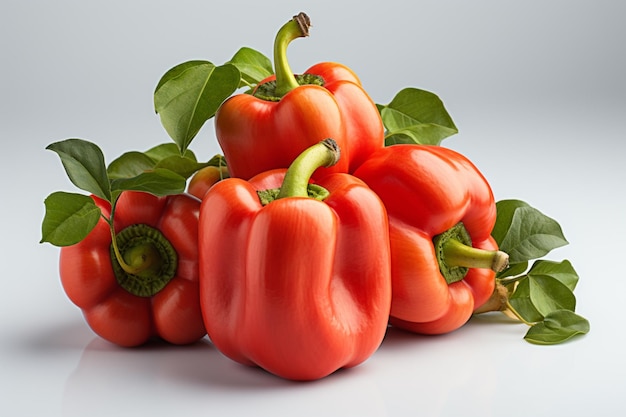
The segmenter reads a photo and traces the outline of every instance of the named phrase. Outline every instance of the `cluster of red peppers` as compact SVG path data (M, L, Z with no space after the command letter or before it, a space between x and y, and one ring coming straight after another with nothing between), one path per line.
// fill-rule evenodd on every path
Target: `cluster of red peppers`
M497 213L489 183L466 157L447 148L429 145L385 145L383 122L376 106L351 70L338 63L319 63L296 77L286 64L277 65L275 75L259 83L251 94L238 94L223 102L216 115L214 127L227 167L210 167L197 172L188 185L188 193L159 197L140 191L124 191L116 202L114 217L111 204L96 196L92 197L104 215L84 240L61 248L60 269L62 284L70 299L82 309L89 325L99 336L122 346L137 346L155 337L177 344L188 344L207 336L224 355L243 364L258 366L278 376L295 380L317 380L339 369L357 365L369 358L382 342L389 325L424 334L441 334L460 328L494 292L496 271L506 268L508 256L499 250L491 235ZM282 27L279 48L308 32L308 18L302 13Z

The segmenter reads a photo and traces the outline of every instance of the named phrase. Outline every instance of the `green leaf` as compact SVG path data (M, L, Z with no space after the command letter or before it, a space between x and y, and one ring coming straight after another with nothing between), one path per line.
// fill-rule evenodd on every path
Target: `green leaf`
M561 343L566 341L577 335L587 334L590 330L590 323L584 318L571 311L565 310L559 310L552 313L545 317L544 321L535 324L529 329L524 338L529 342L537 344L548 345Z
M572 291L567 286L557 279L549 276L539 275L528 275L522 278L509 298L509 302L512 308L527 322L533 323L542 321L547 316L556 311L565 310L574 311L576 306L576 300Z
M165 143L156 146L144 152L147 156L151 158L157 163L162 160L172 156L181 156L181 153L178 147L175 143ZM187 149L182 155L185 157L196 161L195 154L191 150Z
M264 79L273 74L274 70L270 59L258 51L248 47L241 47L235 54L229 62L237 67L241 74L241 81L239 87L243 87L257 84Z
M220 154L215 154L210 160L205 163L206 166L225 167L227 166L226 160L225 160L224 156Z
M528 262L520 262L522 263L510 264L508 268L501 272L497 274L497 279L503 279L509 277L514 277L518 275L523 274L528 268Z
M184 156L180 154L179 149L175 143L157 145L144 153L135 151L127 152L115 160L109 165L108 170L109 178L114 179L128 179L136 177L146 172L160 168L167 169L188 179L192 174L206 165L206 163L198 163L193 152L189 150L185 151Z
M148 171L131 178L116 179L111 181L111 187L114 194L117 198L121 192L130 190L147 192L157 196L164 196L182 193L185 189L186 183L186 179L180 175L167 169L156 169L153 171Z
M55 152L59 155L66 172L72 183L80 189L89 192L110 202L111 200L111 193L109 185L109 181L102 151L96 144L80 139L68 139L63 141L52 143L46 148Z
M538 260L532 266L528 273L529 276L548 276L557 280L566 286L570 291L574 291L579 279L578 275L569 261L565 260L561 262L557 262L546 260Z
M511 225L515 211L519 208L530 207L530 205L523 201L511 199L509 200L501 200L496 203L497 213L496 222L491 234L498 244L500 246L511 226Z
M239 87L241 76L236 66L232 64L217 66L207 61L189 61L170 69L160 80L155 90L154 97L155 110L160 116L161 122L167 132L183 153L206 121L213 117L222 102L226 99Z
M568 243L563 234L560 225L553 219L543 214L538 210L519 200L505 200L497 202L497 219L492 234L500 249L509 254L509 260L511 265L539 258L547 254L553 249L563 246Z
M528 276L530 295L530 299L537 310L544 317L558 310L566 310L575 311L576 304L576 300L572 291L561 282L556 279L549 276L538 275L532 276Z
M146 171L154 168L155 164L154 160L144 153L136 151L131 151L125 153L110 163L107 169L108 175L111 180L115 179L130 178L137 176Z
M527 322L532 323L538 322L543 320L543 316L536 308L531 298L530 282L528 278L521 279L513 292L509 297L509 303L516 313Z
M44 202L46 209L45 215L42 224L42 238L40 243L48 242L56 246L67 246L75 244L85 238L96 225L100 218L101 212L91 197L81 194L61 192L55 192L46 198Z
M171 156L160 161L155 165L155 170L160 168L165 169L172 171L186 179L193 175L196 171L208 165L205 163L199 163L192 159L178 155L174 155L176 156Z
M458 130L439 97L430 92L414 88L407 88L400 91L388 105L377 105L387 132L385 141L387 146L397 143L411 143L439 145L444 138L457 134Z

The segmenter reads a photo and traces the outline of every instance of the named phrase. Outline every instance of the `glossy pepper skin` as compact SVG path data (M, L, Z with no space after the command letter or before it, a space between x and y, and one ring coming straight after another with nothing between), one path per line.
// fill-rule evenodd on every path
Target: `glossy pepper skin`
M111 251L112 236L108 223L102 218L86 238L75 245L63 247L60 254L60 273L62 285L70 300L81 309L88 324L96 334L115 344L128 347L141 345L154 337L176 344L187 344L198 340L206 334L203 324L199 301L197 228L200 201L192 196L183 194L159 198L147 193L126 191L119 197L114 217L114 225L119 237L126 230L137 230L134 225L146 225L159 231L169 242L176 252L177 258L174 274L161 290L152 295L135 295L118 282L118 275L114 268L115 258ZM109 219L111 207L109 203L96 197L92 197L105 216ZM146 289L136 288L132 292L140 292Z
M223 180L212 187L203 200L200 216L200 268L202 309L208 334L215 346L227 357L246 365L255 365L283 378L295 380L315 380L326 376L341 368L353 367L368 359L381 343L387 327L391 293L387 216L380 200L363 182L348 174L335 173L316 182L331 194L322 201L307 197L287 197L277 199L263 206L256 191L279 187L285 174L285 169L263 173L247 181L233 178Z
M495 283L495 273L490 267L496 263L499 270L505 266L509 256L497 250L497 245L491 236L496 217L496 207L491 189L485 178L469 160L457 152L438 146L408 145L394 145L378 151L354 173L369 185L384 202L389 215L393 291L390 322L397 327L423 334L438 334L450 332L462 326L471 316L474 310L484 303L493 294ZM478 250L474 255L483 259L481 267L464 267L465 260L455 262L450 255L446 267L457 271L456 282L449 283L442 273L434 238L462 224L469 235L466 244Z
M342 156L340 161L332 167L320 168L315 175L321 176L334 172L352 172L374 151L384 146L384 128L376 105L363 88L357 75L347 67L339 63L325 62L312 66L296 79L286 63L285 52L286 44L282 44L285 49L275 48L276 74L259 83L252 94L238 94L226 100L217 111L215 122L216 135L227 162L231 176L246 179L265 171L277 168L287 168L302 151L325 138L333 138L341 148ZM260 93L273 83L278 90L280 85L289 84L284 94L273 89ZM293 30L299 30L292 20L286 26L293 23ZM299 31L295 36L302 36ZM281 38L280 31L277 40Z

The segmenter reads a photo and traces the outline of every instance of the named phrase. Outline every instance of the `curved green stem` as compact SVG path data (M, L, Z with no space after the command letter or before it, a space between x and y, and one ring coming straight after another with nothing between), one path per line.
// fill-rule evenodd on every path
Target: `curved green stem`
M148 242L131 247L125 250L123 255L119 247L116 233L113 226L113 222L109 222L112 240L112 249L118 264L125 273L135 275L149 275L158 273L162 264L159 250L153 244Z
M108 223L111 235L113 252L118 263L122 270L128 274L136 275L140 273L147 268L143 263L139 263L134 266L127 263L119 248L116 232L114 226L114 221L113 221L116 209L117 203L117 198L111 203L111 211L109 219L105 217L105 221Z
M512 313L518 320L525 324L529 326L532 326L536 323L529 322L522 317L513 307L508 300L506 304L506 309Z
M274 62L276 78L276 96L283 97L286 93L299 86L299 84L289 65L286 54L288 45L296 38L309 36L310 20L306 13L301 12L288 22L281 27L275 39L274 48Z
M117 261L120 266L126 273L136 275L142 272L141 266L135 267L132 266L127 263L122 255L118 245L115 231L112 222L109 222L110 227L112 242L112 246L116 261Z
M178 256L174 247L159 230L144 224L133 224L123 229L116 237L111 246L112 265L118 284L132 294L143 297L149 297L163 289L176 274L178 262Z
M340 150L336 142L332 139L328 138L308 148L299 155L293 162L288 169L286 173L278 195L277 199L288 197L308 197L308 187L310 179L315 170L321 167L328 167L337 163L340 157Z

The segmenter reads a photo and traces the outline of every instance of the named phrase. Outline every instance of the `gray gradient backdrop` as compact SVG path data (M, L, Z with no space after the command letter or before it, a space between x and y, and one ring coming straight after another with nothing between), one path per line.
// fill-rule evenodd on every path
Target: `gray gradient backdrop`
M168 415L262 415L481 416L617 415L626 411L622 398L626 380L622 307L626 283L621 265L626 205L623 188L626 104L625 2L616 0L442 1L222 1L52 1L4 0L0 5L0 174L3 181L0 216L3 287L0 293L0 415ZM231 363L206 343L176 351L153 348L137 353L113 348L93 335L60 287L57 270L58 248L39 244L44 197L56 190L76 191L67 178L56 155L43 149L51 142L75 136L99 143L109 160L130 149L141 150L169 140L152 108L152 92L162 74L174 65L192 59L206 59L220 65L244 44L270 55L276 30L296 12L306 11L314 22L310 38L295 41L288 50L292 68L298 72L321 60L336 60L353 67L376 102L387 103L402 87L419 87L439 94L461 132L443 143L471 158L490 181L497 199L522 198L560 222L570 245L549 255L553 260L570 259L580 275L577 310L592 322L589 336L561 346L536 347L521 340L526 328L494 319L474 319L461 330L440 338L409 337L394 331L378 352L362 366L313 384L293 385ZM202 159L219 152L210 122L190 146Z

